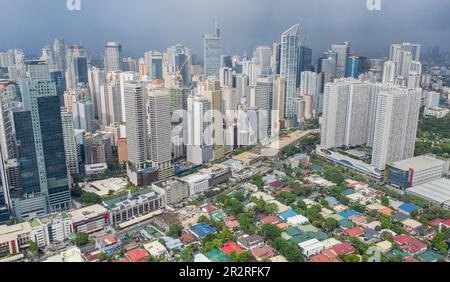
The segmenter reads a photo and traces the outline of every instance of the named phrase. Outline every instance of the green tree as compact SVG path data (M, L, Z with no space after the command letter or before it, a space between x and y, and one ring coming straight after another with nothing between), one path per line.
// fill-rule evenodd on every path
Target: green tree
M99 260L102 261L107 261L108 259L108 255L106 253L102 252L101 252L99 256Z
M182 230L182 226L180 224L176 223L177 224L172 224L169 226L169 230L167 234L169 236L175 238L179 238L181 236Z
M180 260L183 262L193 262L194 260L194 249L193 245L188 245L190 246L185 247L181 253L180 254Z
M330 217L325 220L324 227L327 232L332 232L337 228L339 227L339 222L335 219Z
M81 232L80 233L76 233L75 242L76 246L81 246L86 244L90 241L89 240L88 234Z
M240 254L234 250L233 250L230 255L230 261L233 262L246 262L248 261L250 257L250 253L247 251L245 251Z
M388 207L390 203L389 200L389 198L387 197L382 197L381 200L381 205Z
M351 254L351 255L344 256L342 260L345 262L360 262L361 259L360 256L359 256L355 254Z
M36 242L34 241L30 241L29 247L29 251L30 250L32 254L36 255L38 253L39 249L39 248Z
M83 192L80 198L80 201L83 203L93 204L100 203L101 201L100 197L96 194L91 192Z
M272 241L276 238L280 237L281 233L281 229L274 225L270 223L266 223L264 224L263 224L260 231L261 231L261 235L267 239Z

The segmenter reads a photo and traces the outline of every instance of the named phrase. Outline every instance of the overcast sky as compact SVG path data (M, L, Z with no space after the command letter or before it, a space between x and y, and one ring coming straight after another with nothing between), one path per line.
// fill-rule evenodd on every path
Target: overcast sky
M42 47L53 41L54 37L63 37L67 44L82 43L90 53L102 52L106 41L120 41L125 55L138 56L149 50L165 50L168 46L180 43L192 49L194 53L202 55L202 35L206 32L212 32L214 21L218 21L222 32L224 53L235 54L251 53L256 45L269 45L280 40L280 33L296 23L300 24L300 36L312 47L315 56L326 50L332 42L350 41L352 49L358 53L373 56L386 56L389 43L407 41L421 43L424 47L438 45L443 50L450 50L450 0L381 0L381 11L369 11L366 6L367 0L81 0L81 11L67 11L66 0L0 0L1 20L1 29L0 50L11 48L23 48L27 54L39 54Z

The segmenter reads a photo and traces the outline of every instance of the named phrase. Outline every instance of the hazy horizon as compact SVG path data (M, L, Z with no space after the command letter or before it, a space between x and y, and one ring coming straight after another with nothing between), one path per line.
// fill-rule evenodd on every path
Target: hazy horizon
M52 43L55 37L63 37L68 45L82 43L90 54L102 52L107 41L118 41L122 43L124 55L133 57L142 56L145 51L152 50L164 51L167 47L180 43L188 47L201 58L203 53L202 35L213 30L214 21L218 22L222 32L224 54L250 54L257 45L269 45L280 40L281 33L296 23L300 24L299 36L312 47L315 57L327 50L333 42L350 41L352 50L357 53L369 56L387 56L389 44L397 42L413 42L422 44L425 48L437 45L443 51L450 50L450 38L450 20L447 15L450 10L450 0L381 0L381 11L368 11L365 0L225 0L81 0L81 11L70 11L66 9L66 0L0 0L4 12L3 19L4 27L0 50L15 48L22 48L27 55L39 55L44 46Z

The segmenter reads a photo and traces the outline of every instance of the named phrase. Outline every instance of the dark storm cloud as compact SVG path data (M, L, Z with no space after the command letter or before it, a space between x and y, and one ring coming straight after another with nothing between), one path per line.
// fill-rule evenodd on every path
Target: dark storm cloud
M64 37L67 43L83 43L90 53L101 52L106 41L121 41L126 55L139 56L148 50L163 50L170 45L181 43L189 47L197 54L202 55L202 33L212 32L214 20L218 21L222 31L225 52L243 54L246 50L249 54L256 45L268 45L280 40L281 32L296 23L300 23L300 36L313 47L315 55L321 54L332 42L350 41L354 50L359 53L382 56L387 54L387 47L391 42L408 41L418 42L426 46L440 45L442 49L450 49L450 0L381 0L381 11L369 11L366 7L366 0L82 0L82 11L67 11L66 0L0 0L2 11L2 35L0 41L0 49L15 48L23 48L28 54L39 54L42 47L52 41L55 36Z

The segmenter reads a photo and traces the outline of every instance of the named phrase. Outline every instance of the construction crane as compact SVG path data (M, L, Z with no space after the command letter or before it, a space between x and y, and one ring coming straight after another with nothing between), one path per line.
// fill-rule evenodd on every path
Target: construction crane
M189 56L186 56L186 58L182 64L178 69L177 67L176 74L178 76L182 75L181 74L181 72L184 66L185 66L189 59Z

